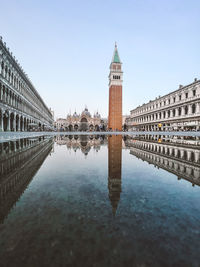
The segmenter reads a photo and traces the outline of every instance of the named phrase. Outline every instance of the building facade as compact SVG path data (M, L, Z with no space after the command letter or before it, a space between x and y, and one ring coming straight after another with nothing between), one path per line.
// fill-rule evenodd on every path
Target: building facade
M172 138L172 136L149 136L151 135L136 139L131 137L127 138L125 144L127 148L130 148L130 153L140 159L154 165L155 167L164 169L165 170L176 175L178 180L184 179L190 182L193 186L196 185L200 186L200 137L194 137L187 140L188 137L181 136Z
M12 141L4 143L0 143L0 203L0 223L2 223L9 213L11 208L14 206L24 192L36 173L40 168L42 164L46 158L52 150L53 146L53 139L50 137L41 137L37 138L31 138L21 139L16 141Z
M1 37L0 40L0 131L25 131L33 129L38 130L47 130L52 129L53 123L53 116L52 111L48 108L31 82L15 58L9 50L5 43L4 44Z
M109 85L109 107L108 124L108 128L111 130L116 131L114 130L121 131L122 129L122 84L123 80L122 64L120 60L117 48L117 46L115 43L115 48L111 64L110 64Z
M184 86L180 85L178 90L176 90L166 95L159 97L154 100L140 106L135 109L131 110L130 115L126 120L129 130L154 131L167 131L190 130L200 130L200 80L195 79L191 84Z
M55 125L56 129L59 131L94 131L105 130L107 126L107 122L106 120L101 118L101 115L97 112L92 116L90 112L89 112L87 108L85 108L82 112L81 114L77 114L76 110L73 115L69 114L67 115L66 119L64 118L60 118L56 120Z

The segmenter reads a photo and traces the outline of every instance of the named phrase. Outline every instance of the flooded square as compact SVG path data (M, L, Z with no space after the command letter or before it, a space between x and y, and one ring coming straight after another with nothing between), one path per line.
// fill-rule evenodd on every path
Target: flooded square
M199 266L200 260L200 137L160 135L68 135L61 135L24 138L19 140L0 143L0 266L6 266L179 266Z

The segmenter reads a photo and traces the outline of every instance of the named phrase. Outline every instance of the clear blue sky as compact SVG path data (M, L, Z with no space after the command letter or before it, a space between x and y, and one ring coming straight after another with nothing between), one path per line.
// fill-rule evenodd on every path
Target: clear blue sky
M109 66L112 57L115 41L117 41L119 54L123 64L124 77L123 96L123 113L128 115L130 110L141 104L178 88L179 83L185 85L193 81L195 77L200 78L200 1L196 0L104 0L53 0L10 0L6 1L0 0L1 13L0 24L0 34L18 60L21 64L47 105L55 111L55 117L65 117L68 111L74 112L75 108L79 113L87 105L91 113L98 109L103 116L107 116L108 106L108 82Z

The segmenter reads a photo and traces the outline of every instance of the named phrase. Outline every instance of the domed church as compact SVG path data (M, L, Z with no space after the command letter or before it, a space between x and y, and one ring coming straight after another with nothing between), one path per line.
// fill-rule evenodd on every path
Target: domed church
M56 123L56 127L58 130L69 131L99 131L102 129L106 130L105 129L107 122L103 119L102 119L100 113L99 115L98 111L92 116L87 107L85 107L85 108L80 115L76 111L72 114L74 115L68 114L66 119L57 119Z

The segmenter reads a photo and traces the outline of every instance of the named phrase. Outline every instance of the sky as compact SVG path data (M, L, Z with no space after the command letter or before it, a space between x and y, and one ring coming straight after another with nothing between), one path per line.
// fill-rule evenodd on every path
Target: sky
M110 66L116 40L124 74L123 81L123 115L129 115L130 111L140 105L179 88L179 84L186 85L193 82L194 78L200 78L200 0L85 0L0 0L1 15L0 20L0 34L27 74L46 104L54 110L55 118L64 117L70 112L72 113L76 110L79 114L87 106L92 115L98 110L102 117L108 117L108 95L109 91L108 84L109 67Z

